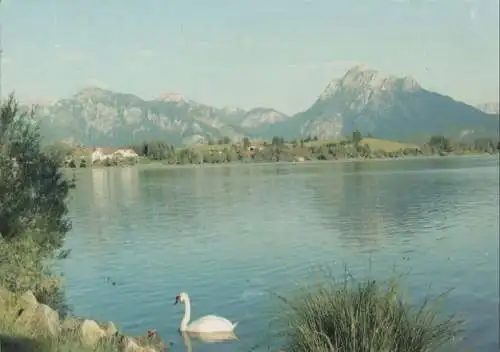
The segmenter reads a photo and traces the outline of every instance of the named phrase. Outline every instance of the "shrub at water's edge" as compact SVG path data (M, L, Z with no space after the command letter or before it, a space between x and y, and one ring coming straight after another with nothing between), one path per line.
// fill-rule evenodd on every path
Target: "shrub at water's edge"
M59 278L52 275L48 265L64 244L65 235L71 227L71 223L67 216L68 211L67 202L70 190L74 187L74 180L67 179L62 172L56 159L41 150L41 137L34 116L34 111L21 112L17 102L11 94L8 100L1 106L0 117L0 284L12 292L32 291L40 302L48 304L64 315L67 311Z
M285 351L290 352L306 352L310 351L325 352L339 351L348 352L431 352L454 343L461 330L462 322L453 318L441 319L437 305L439 299L428 299L420 306L414 306L403 300L396 285L391 284L386 287L375 281L355 282L347 279L340 283L334 282L304 289L292 301L281 297L287 307L285 316L286 328L286 342Z
M64 242L64 237L71 227L71 223L67 216L68 211L67 204L70 189L74 187L74 182L66 178L62 172L56 159L43 152L41 148L41 139L37 123L34 118L34 111L27 113L19 112L19 107L12 94L7 101L2 105L0 113L0 236L6 239L14 239L29 232L42 246L52 249L60 249Z
M132 338L119 334L113 323L100 324L92 320L67 316L68 310L65 300L61 277L54 275L51 266L54 260L64 256L61 252L66 234L72 226L67 216L68 211L67 202L70 190L74 187L74 180L66 179L60 167L60 158L56 155L42 151L40 135L33 111L26 113L19 111L19 105L12 95L0 108L0 351L5 352L26 352L135 351L147 352L163 350L162 342L156 332L144 338Z
M46 304L55 309L64 317L69 311L65 298L61 278L53 274L49 265L51 258L50 254L40 247L31 235L13 240L7 240L0 238L0 286L14 293L22 293L29 290L33 293L39 302Z

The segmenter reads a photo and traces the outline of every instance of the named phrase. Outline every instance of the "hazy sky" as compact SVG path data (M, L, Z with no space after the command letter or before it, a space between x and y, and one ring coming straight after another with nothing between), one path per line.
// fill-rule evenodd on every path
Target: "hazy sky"
M4 53L2 68L2 94L15 90L19 98L33 102L69 96L85 86L93 85L136 94L144 98L152 98L168 92L180 93L189 99L221 107L226 105L244 107L268 106L289 113L307 108L321 92L331 79L339 77L351 66L362 63L387 73L413 76L425 87L473 104L499 100L499 0L206 0L2 0L2 38Z

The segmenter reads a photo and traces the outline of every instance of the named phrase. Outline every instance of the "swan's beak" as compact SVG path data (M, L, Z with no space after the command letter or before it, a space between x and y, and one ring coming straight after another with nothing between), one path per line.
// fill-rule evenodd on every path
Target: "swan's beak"
M177 305L180 301L180 297L178 296L177 295L174 303L174 305Z

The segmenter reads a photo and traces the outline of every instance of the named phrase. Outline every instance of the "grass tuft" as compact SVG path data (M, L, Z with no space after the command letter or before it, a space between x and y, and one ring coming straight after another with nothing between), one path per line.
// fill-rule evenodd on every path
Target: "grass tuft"
M444 295L434 299L428 298L419 306L413 306L404 300L395 282L384 285L373 280L358 282L347 279L340 283L333 281L320 285L301 289L298 295L292 299L280 298L287 307L285 315L286 321L285 335L286 345L284 349L289 352L434 352L444 346L453 344L461 332L461 326L463 322L452 317L444 319L440 317L438 306Z

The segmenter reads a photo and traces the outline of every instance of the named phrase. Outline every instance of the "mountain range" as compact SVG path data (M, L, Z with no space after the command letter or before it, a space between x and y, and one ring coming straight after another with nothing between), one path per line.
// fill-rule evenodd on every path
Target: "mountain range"
M168 94L152 100L144 100L132 94L115 92L99 88L87 88L68 98L58 100L54 103L39 106L37 112L44 141L48 143L64 141L86 145L113 146L131 145L149 140L162 140L174 145L204 143L211 139L228 137L236 141L245 137L269 139L276 135L287 139L311 137L322 139L336 139L349 135L355 130L380 138L393 140L416 141L428 139L432 134L441 134L454 138L466 139L492 135L497 136L499 127L498 110L492 112L491 107L474 107L441 94L424 89L411 77L386 76L373 69L357 66L347 71L344 76L329 83L313 104L306 110L290 116L272 108L258 107L248 110L236 108L218 108L186 99L176 94Z

